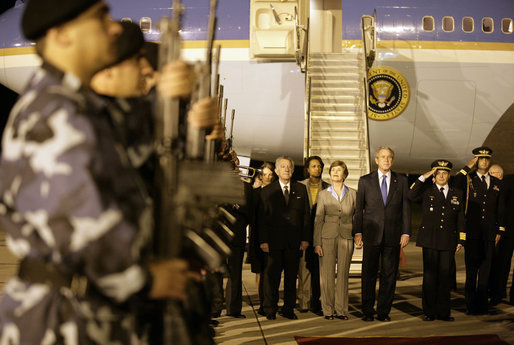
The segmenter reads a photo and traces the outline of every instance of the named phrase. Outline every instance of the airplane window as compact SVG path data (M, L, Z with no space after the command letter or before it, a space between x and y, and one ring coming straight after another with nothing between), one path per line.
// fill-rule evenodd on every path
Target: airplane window
M482 29L484 33L492 33L494 30L494 23L493 19L489 17L486 17L482 19Z
M422 20L422 22L423 30L426 31L431 32L429 31L434 31L435 27L434 18L431 16L424 16Z
M464 17L462 20L462 30L467 33L470 33L474 31L474 21L472 17Z
M140 26L141 30L143 33L147 33L151 31L151 29L152 21L150 17L142 17L140 20Z
M121 19L121 22L132 22L132 19L127 17L125 17Z
M508 34L512 34L513 32L513 20L509 18L503 18L502 21L502 32Z
M442 22L442 27L443 31L448 32L453 32L454 30L454 18L450 16L444 16Z

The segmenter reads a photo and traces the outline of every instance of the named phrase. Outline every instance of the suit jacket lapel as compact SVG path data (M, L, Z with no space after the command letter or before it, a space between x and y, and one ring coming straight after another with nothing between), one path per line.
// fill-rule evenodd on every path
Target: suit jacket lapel
M395 173L391 172L391 177L388 195L387 196L387 201L386 206L390 202L393 195L397 189L398 187L398 181L397 176Z
M375 171L371 173L372 185L373 185L376 192L380 198L381 200L382 198L381 189L379 180L378 175L378 171L375 170Z

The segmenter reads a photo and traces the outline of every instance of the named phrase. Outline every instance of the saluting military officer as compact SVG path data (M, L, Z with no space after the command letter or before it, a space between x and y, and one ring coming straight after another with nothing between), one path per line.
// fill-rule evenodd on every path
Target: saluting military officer
M450 289L451 285L450 266L453 255L460 250L465 239L464 226L464 208L462 191L451 187L448 185L452 163L447 160L442 159L434 161L431 165L432 170L420 176L411 187L408 193L409 200L416 202L422 200L423 219L418 233L417 246L423 247L423 282L422 293L424 321L432 321L436 318L445 321L454 321L450 314Z
M466 218L465 226L466 230L466 242L465 253L466 273L465 294L468 314L486 314L488 310L488 302L487 289L494 249L505 230L503 222L504 206L501 183L499 179L488 174L492 149L485 147L479 147L472 151L475 157L455 176L454 185L465 192ZM476 166L476 171L470 171Z

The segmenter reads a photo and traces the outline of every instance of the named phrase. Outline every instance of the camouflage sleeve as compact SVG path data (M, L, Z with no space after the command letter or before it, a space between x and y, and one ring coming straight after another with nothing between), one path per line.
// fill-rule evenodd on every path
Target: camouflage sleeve
M105 173L98 174L107 168L98 157L107 153L99 145L98 132L88 116L77 112L77 103L61 96L39 100L35 95L25 110L21 106L18 114L12 114L4 135L4 154L2 158L1 176L2 184L1 188L5 211L10 218L5 229L11 237L11 248L21 257L27 256L52 261L55 265L68 272L82 272L103 294L120 302L141 290L146 281L146 271L139 264L140 235L137 222L129 222L124 215L127 211L127 205L122 205L123 201L109 193L112 182ZM111 163L117 165L116 158ZM120 176L112 176L113 181ZM146 213L141 210L129 210Z

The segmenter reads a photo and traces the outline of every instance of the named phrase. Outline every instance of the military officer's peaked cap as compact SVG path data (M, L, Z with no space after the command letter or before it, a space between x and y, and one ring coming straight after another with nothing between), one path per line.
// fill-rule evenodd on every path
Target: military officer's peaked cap
M101 0L29 0L25 8L22 19L22 30L25 37L30 40L35 40L43 36L48 29L66 22L76 17Z
M453 165L452 164L450 161L442 159L440 159L435 161L431 164L431 168L435 168L438 170L445 170L449 171L451 170Z
M472 152L473 153L475 157L480 157L491 158L493 152L492 149L491 149L487 147L477 147L479 148L475 148Z
M127 59L132 57L141 51L144 44L144 37L138 25L131 22L120 22L123 30L121 34L117 37L116 42L117 57L116 62L117 63L121 62Z

